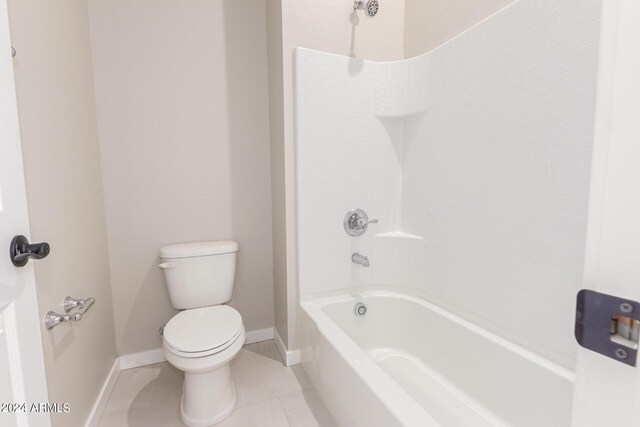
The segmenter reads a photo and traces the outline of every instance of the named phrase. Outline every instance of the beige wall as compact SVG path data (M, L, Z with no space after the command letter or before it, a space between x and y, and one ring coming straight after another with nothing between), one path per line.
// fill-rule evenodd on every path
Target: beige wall
M269 90L269 116L271 159L273 257L275 328L283 341L288 342L287 274L286 249L286 218L284 164L284 117L283 94L283 56L282 33L282 5L280 0L267 0L267 38L268 60Z
M480 1L458 0L405 0L405 40L404 44L405 56L409 58L425 53L435 48L512 3L515 0L486 0Z
M62 302L66 295L83 298L91 296L96 298L96 304L81 322L71 325L62 325L51 331L42 328L42 333L49 397L52 402L68 402L72 406L69 414L51 414L54 426L79 426L83 424L116 357L102 183L101 179L87 8L84 1L45 2L33 0L9 0L12 42L18 53L14 61L21 132L32 236L34 240L50 242L52 248L49 257L35 263L39 310L42 316L49 310L62 311Z
M157 257L159 247L165 244L205 240L236 239L240 246L233 305L241 312L247 331L273 326L273 292L266 38L266 14L264 1L202 0L179 2L170 0L110 1L90 0L91 30L106 204L117 344L120 355L161 347L158 328L174 315Z
M283 97L282 102L271 100L272 127L276 117L282 116L282 132L271 139L274 194L274 241L280 242L274 253L276 265L287 269L281 280L276 280L276 323L278 332L289 348L297 348L293 339L296 328L297 294L295 200L294 174L293 55L295 47L305 47L365 59L384 61L403 59L404 55L404 1L385 2L381 4L380 12L373 18L366 17L363 10L354 15L351 2L342 0L328 0L319 5L309 0L269 0L270 6L270 15L280 13L282 33L282 69L277 65L270 64L270 98L281 92ZM269 19L269 36L277 40L277 17ZM284 322L287 326L287 331L282 331ZM278 48L272 45L270 53ZM272 73L281 73L281 77ZM282 300L286 295L286 303Z

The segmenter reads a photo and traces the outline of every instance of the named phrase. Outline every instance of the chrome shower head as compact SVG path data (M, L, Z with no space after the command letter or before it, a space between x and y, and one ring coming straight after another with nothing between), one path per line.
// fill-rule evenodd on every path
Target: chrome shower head
M354 10L360 9L364 9L366 14L371 17L375 16L378 12L379 8L379 0L370 0L366 1L366 3L362 0L354 0Z
M378 0L368 0L366 4L366 11L367 15L372 17L375 16L378 12L379 8L379 4Z

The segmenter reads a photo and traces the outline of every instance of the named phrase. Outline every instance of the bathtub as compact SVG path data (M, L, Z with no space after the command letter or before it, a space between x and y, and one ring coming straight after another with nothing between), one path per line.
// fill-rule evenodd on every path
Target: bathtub
M343 427L358 426L508 426L561 427L570 425L574 373L418 297L387 291L366 291L357 295L335 296L301 303L300 323L302 328L302 365L339 425ZM367 308L366 315L358 317L353 313L356 302L364 303Z

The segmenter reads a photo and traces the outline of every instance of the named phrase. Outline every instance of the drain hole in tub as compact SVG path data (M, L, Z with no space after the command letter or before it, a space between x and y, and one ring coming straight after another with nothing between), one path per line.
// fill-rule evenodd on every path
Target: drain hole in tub
M363 316L366 314L367 310L367 308L365 304L361 303L357 303L354 307L354 314L359 317Z

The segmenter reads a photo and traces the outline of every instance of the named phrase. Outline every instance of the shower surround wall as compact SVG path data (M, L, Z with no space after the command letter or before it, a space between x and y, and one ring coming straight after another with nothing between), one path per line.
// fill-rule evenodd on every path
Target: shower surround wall
M343 0L324 0L321 5L311 0L268 0L267 5L267 26L269 66L269 107L272 182L273 218L275 314L275 328L285 347L291 351L299 348L295 335L298 294L296 255L295 164L294 95L294 77L293 62L294 50L297 46L373 60L396 60L404 58L404 0L386 2L374 19L366 17L363 11L353 12L353 3Z
M298 243L300 292L303 300L319 293L340 292L359 286L387 285L420 295L567 368L574 369L575 346L571 335L575 294L581 285L594 114L600 11L600 1L576 0L559 2L521 0L430 53L403 62L373 63L299 48L296 55ZM381 221L360 238L349 237L341 227L345 212L359 206ZM350 254L356 251L371 256L372 268L366 269L350 263Z

